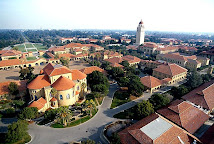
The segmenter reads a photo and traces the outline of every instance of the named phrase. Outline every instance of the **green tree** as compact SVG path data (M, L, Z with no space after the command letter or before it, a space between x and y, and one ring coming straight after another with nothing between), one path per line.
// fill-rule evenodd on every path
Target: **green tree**
M52 88L50 93L52 93L50 94L54 97L56 97L58 93L56 89L54 88Z
M113 67L111 71L111 73L113 77L114 78L123 77L124 75L124 71L119 67Z
M109 86L108 78L102 73L98 71L95 71L93 72L87 76L87 81L89 85L93 92L94 92L94 91L100 92L101 89L106 90L108 90ZM106 92L107 91L102 91L102 93ZM95 88L99 88L99 91L97 89Z
M151 102L156 110L166 105L170 102L169 98L162 94L154 94L150 97L152 98L149 98L150 104Z
M61 57L60 59L60 63L61 62L63 66L67 66L68 68L69 60L69 59L65 57Z
M19 118L23 120L28 119L30 120L36 118L36 117L38 114L38 109L34 107L25 107L18 116Z
M188 88L185 86L181 85L178 87L172 87L170 91L171 95L175 97L173 98L178 98L179 99L184 95L189 92Z
M129 64L127 60L123 61L120 63L120 64L124 66L125 68L129 67Z
M143 101L137 104L137 107L136 112L138 116L138 117L143 118L148 116L153 113L154 113L154 108L152 104L148 101L143 100Z
M89 99L91 100L86 100L86 102L85 103L88 108L89 108L90 112L90 117L92 117L92 109L94 109L96 105L95 104L93 100L94 99Z
M23 139L27 137L25 136L28 136L28 131L27 133L28 127L28 125L26 121L22 120L18 120L17 122L13 122L12 124L8 126L8 131L6 135L6 142L9 143L14 143Z
M203 82L201 75L198 73L196 72L198 71L192 71L194 72L190 72L190 73L187 77L187 83L186 84L192 88L190 89L193 89L201 85Z
M68 121L69 122L72 117L72 112L67 108L69 107L60 107L58 113L57 114L57 118L58 122L64 125L65 126L67 126Z
M128 90L130 94L137 96L141 96L144 90L144 86L143 85L139 80L135 79L130 79L130 82L128 86Z
M128 86L130 82L130 80L128 78L124 77L120 77L118 80L118 84L122 87L128 87Z
M18 94L19 93L18 86L15 82L10 82L9 86L8 87L9 93L13 95Z

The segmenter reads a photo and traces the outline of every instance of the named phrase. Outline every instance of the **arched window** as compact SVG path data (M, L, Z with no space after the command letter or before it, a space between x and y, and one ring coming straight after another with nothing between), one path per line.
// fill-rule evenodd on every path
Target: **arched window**
M63 96L61 94L60 96L60 100L63 100Z
M69 99L70 99L70 94L67 94L66 98Z

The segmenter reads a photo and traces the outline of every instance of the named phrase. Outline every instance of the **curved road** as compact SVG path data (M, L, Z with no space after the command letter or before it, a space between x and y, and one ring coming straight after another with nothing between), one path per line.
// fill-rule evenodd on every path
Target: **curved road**
M119 106L113 109L110 109L114 93L118 88L118 84L114 84L110 86L110 87L108 95L104 98L103 102L99 108L98 112L97 113L93 118L86 122L77 126L72 127L68 128L53 128L45 126L41 126L34 124L29 125L29 133L32 137L32 141L29 143L34 144L39 144L37 143L47 144L62 144L67 143L73 141L78 141L89 138L90 139L94 140L97 142L106 143L100 137L100 136L105 125L109 124L114 121L117 121L118 119L113 118L113 114L114 115L135 105L140 101L148 99L151 95L150 93L144 93L144 96Z
M80 125L73 127L59 129L61 128L52 128L45 126L39 126L35 124L33 124L29 125L29 133L32 137L32 141L29 143L34 144L39 144L37 143L47 144L52 144L56 143L58 144L67 143L72 141L76 141L83 140L83 138L89 138L94 140L98 142L101 141L100 136L100 134L105 125L110 123L116 120L117 119L112 118L113 114L111 113L112 109L109 109L111 104L114 93L118 88L117 84L115 84L110 86L109 93L104 99L102 104L99 109L97 113L93 118L86 122Z

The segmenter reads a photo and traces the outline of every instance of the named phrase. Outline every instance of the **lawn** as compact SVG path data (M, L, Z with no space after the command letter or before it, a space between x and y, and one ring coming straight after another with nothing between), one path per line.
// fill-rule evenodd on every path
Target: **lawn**
M24 45L22 44L23 45L14 46L17 47L19 51L26 52Z
M31 52L29 51L33 52L37 52L36 48L34 49L27 49L28 52Z
M115 92L113 100L111 106L111 108L114 108L118 106L128 102L132 100L130 100L130 95L126 92L128 91L123 91L119 90Z
M47 47L40 44L32 44L39 50L37 51L42 50L47 50L48 48Z
M26 48L34 48L32 44L25 44Z
M28 61L32 60L36 60L36 57L28 57L26 58Z

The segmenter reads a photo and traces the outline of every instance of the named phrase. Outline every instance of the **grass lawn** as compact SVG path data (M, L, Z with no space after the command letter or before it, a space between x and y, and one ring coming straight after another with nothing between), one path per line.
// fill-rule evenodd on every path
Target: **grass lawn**
M119 90L115 92L113 100L111 106L111 108L114 108L118 106L128 102L132 100L130 100L130 95L126 92L128 91L121 91Z
M14 46L17 47L19 51L26 52L24 45L22 44L23 45Z
M29 51L33 52L37 52L37 50L35 49L27 49L28 52L31 52Z
M28 61L32 60L36 60L36 57L28 57L26 58Z
M48 48L47 47L40 44L32 44L39 50L37 51L42 50L47 50Z
M33 48L33 45L31 44L25 44L26 46L26 48Z

